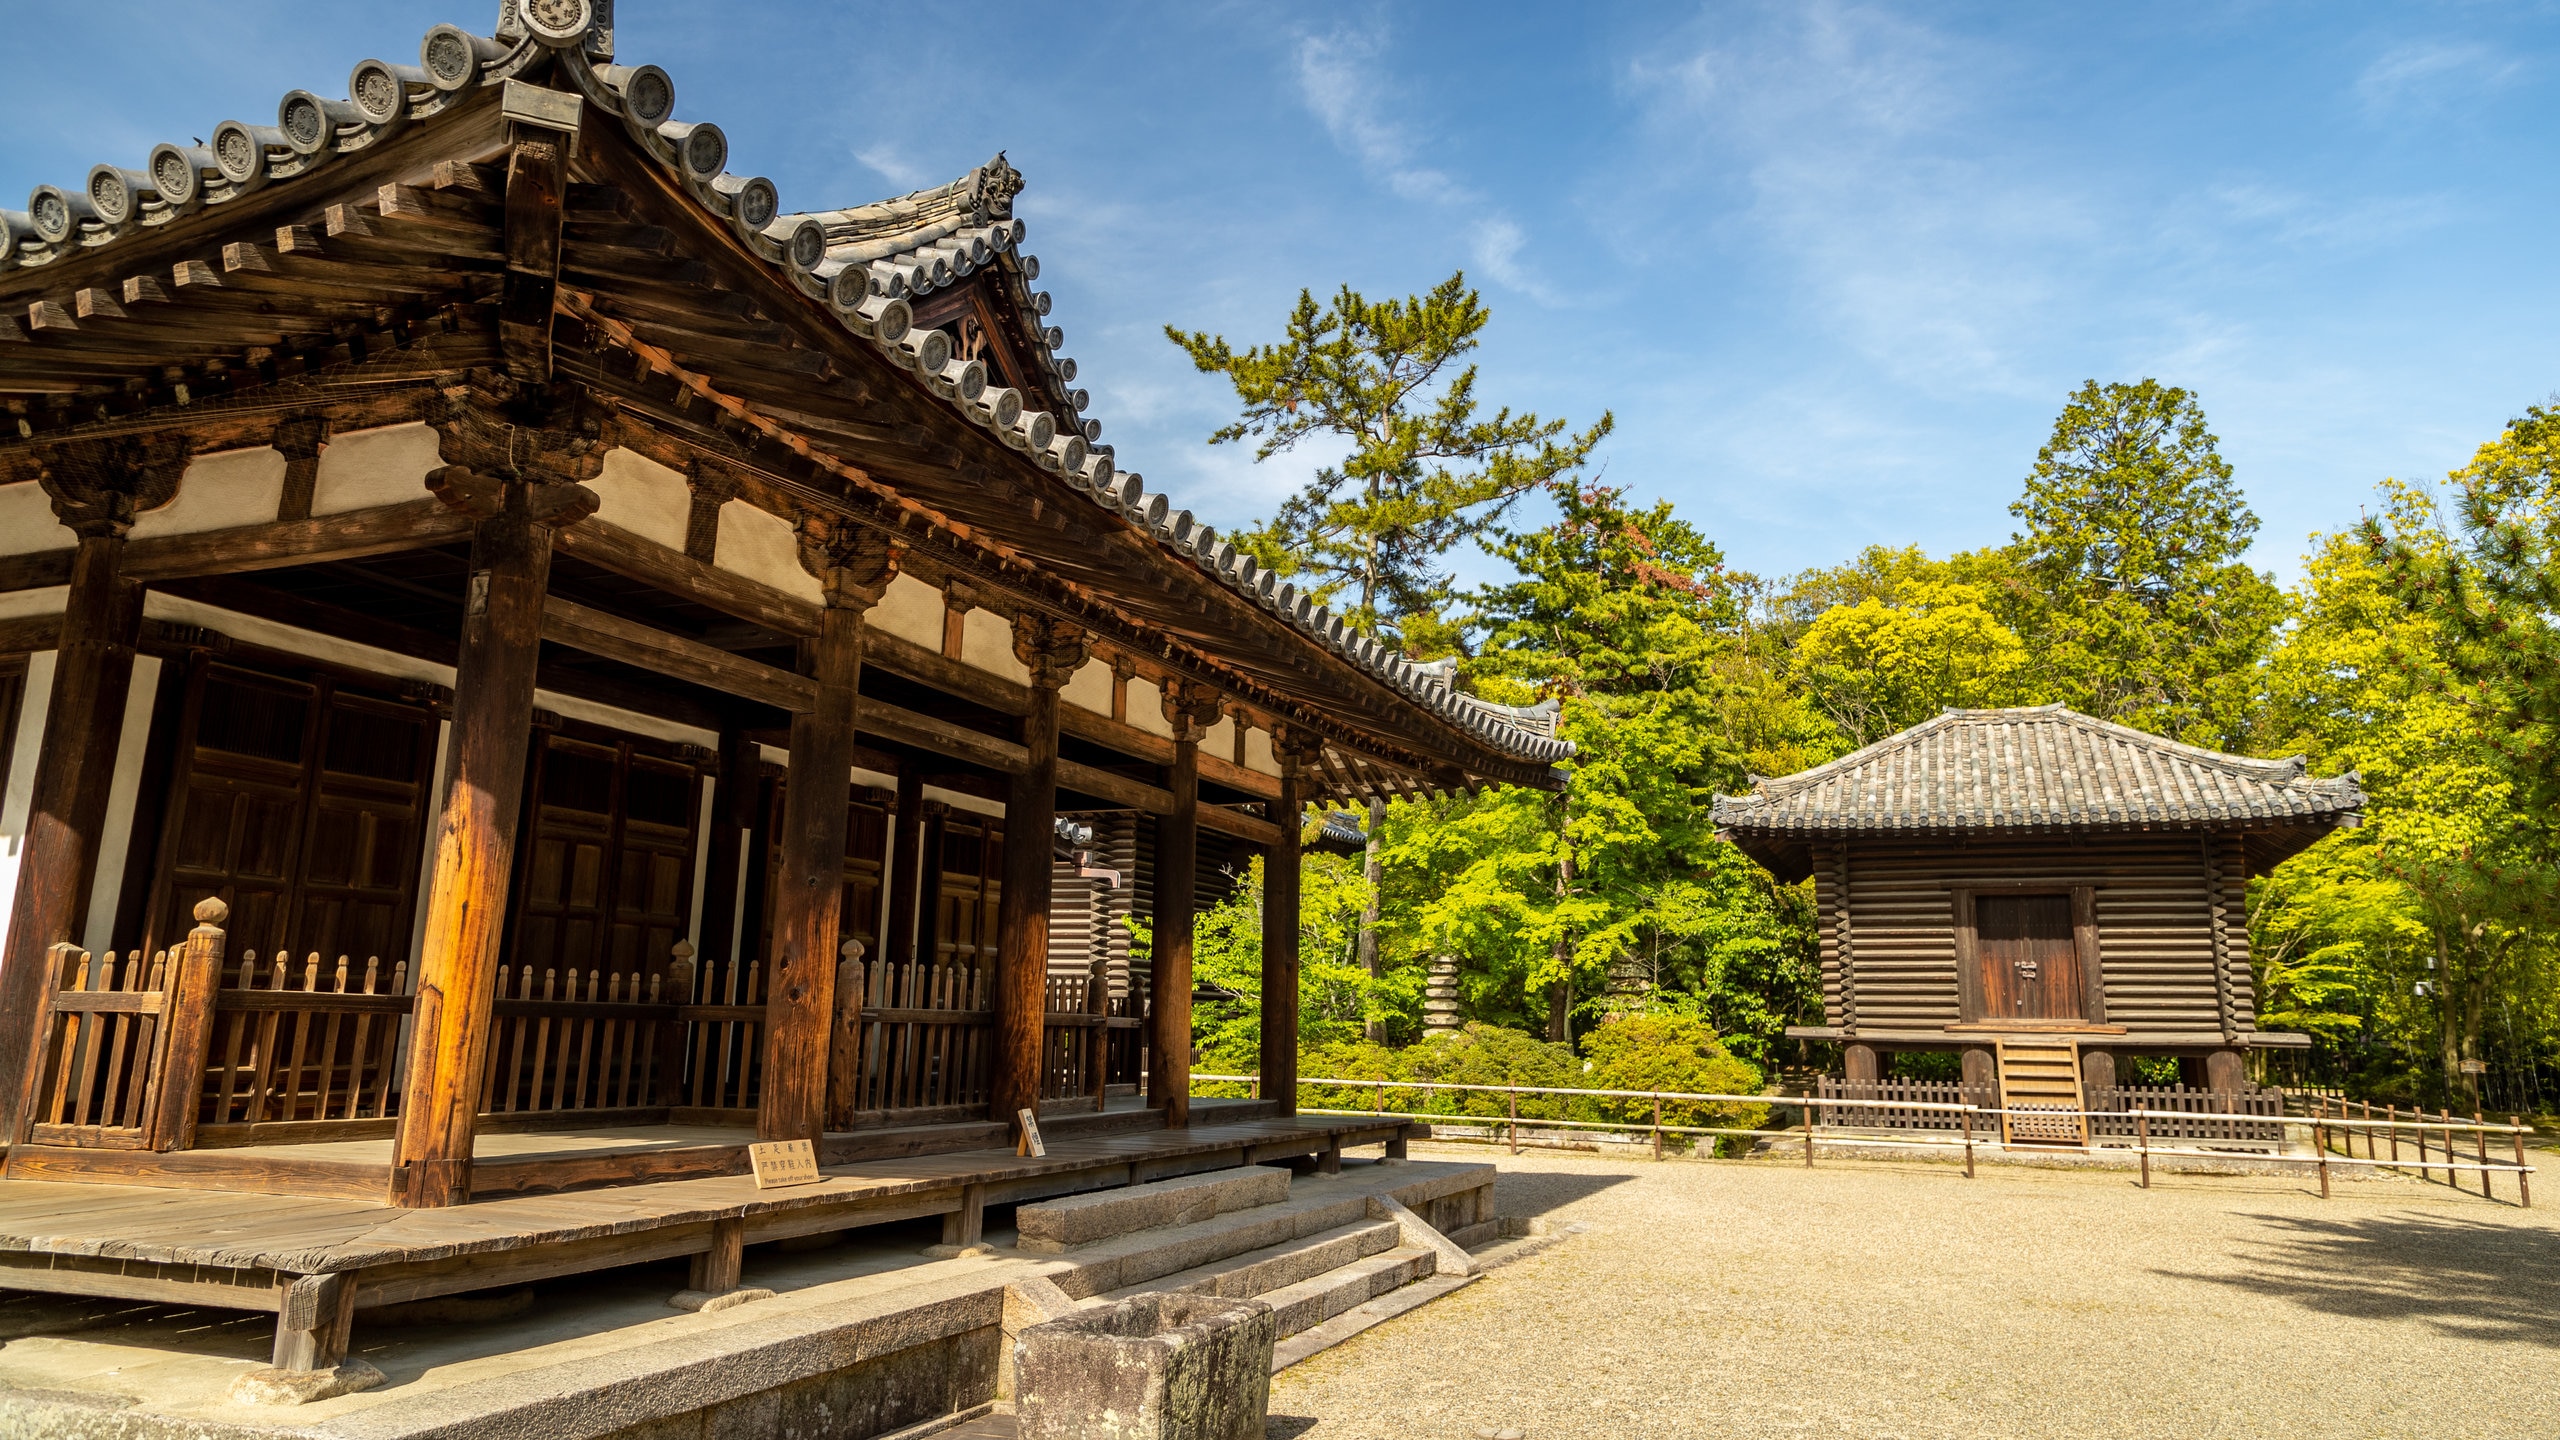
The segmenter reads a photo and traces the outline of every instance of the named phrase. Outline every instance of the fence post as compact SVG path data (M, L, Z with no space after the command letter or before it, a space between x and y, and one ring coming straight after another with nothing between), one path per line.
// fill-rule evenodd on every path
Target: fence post
M2397 1131L2397 1122L2396 1103L2386 1106L2386 1121L2392 1163L2396 1166L2400 1159L2400 1143Z
M1656 1161L1663 1159L1662 1114L1662 1100L1658 1092L1652 1096L1653 1110L1653 1129L1652 1138L1653 1156Z
M164 1040L153 1081L156 1092L147 1146L158 1153L192 1148L212 1036L215 1009L222 975L228 905L216 896L198 902L193 912L199 923L188 934L180 961L165 979Z
M2514 1143L2514 1154L2519 1187L2521 1208L2530 1208L2529 1178L2526 1166L2525 1148L2519 1116L2510 1115L2510 1124L2514 1129L2511 1137Z
M1965 1173L1968 1179L1975 1178L1973 1145L1971 1119L1973 1108L1970 1103L1961 1101L1961 1091L1959 1087L1959 1099L1963 1107L1959 1112L1964 1147Z
M2148 1190L2151 1186L2150 1148L2148 1142L2148 1110L2146 1106L2136 1112L2137 1126L2137 1146L2139 1158L2141 1188Z
M2315 1119L2314 1126L2315 1153L2322 1198L2330 1198L2330 1181L2327 1150L2327 1139L2325 1123L2325 1101L2322 1119Z
M2488 1167L2485 1128L2475 1128L2475 1137L2477 1144L2477 1158L2481 1168L2480 1172L2484 1198L2492 1198L2491 1175ZM2481 1126L2483 1118L2480 1111L2475 1110L2473 1124L2477 1127Z
M1809 1080L1807 1087L1807 1102L1804 1107L1805 1133L1805 1164L1808 1169L1814 1166L1814 1133L1816 1122L1816 1112L1811 1100L1815 1082Z
M1260 1097L1260 1077L1258 1073L1254 1076L1249 1078L1249 1099L1258 1101Z
M1507 1091L1509 1119L1509 1147L1512 1154L1516 1156L1519 1152L1517 1105L1517 1090Z

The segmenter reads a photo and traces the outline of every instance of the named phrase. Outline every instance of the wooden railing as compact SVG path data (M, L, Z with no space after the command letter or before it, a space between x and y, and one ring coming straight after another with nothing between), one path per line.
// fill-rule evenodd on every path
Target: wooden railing
M861 997L853 1058L851 1109L867 1117L896 1112L984 1106L987 1102L993 1021L989 970L973 964L854 960L843 973Z
M682 1006L672 1000L690 990L690 960L677 956L663 977L621 972L543 969L538 980L532 967L499 967L482 1107L483 1114L503 1115L630 1110L666 1104L673 1098L673 1086L663 1086L666 1033L683 1025Z
M704 963L696 979L690 943L678 941L666 990L692 999L676 1013L689 1059L683 1063L682 1103L700 1118L718 1118L712 1111L751 1118L760 1098L765 1012L761 963L742 957Z
M346 1134L386 1131L396 1107L399 1033L412 1004L406 991L406 962L340 957L332 964L313 951L298 963L282 953L264 961L250 950L215 995L208 1055L188 1076L198 1096L196 1142L210 1145L313 1137L318 1125ZM349 1129L348 1121L377 1124Z
M1995 1085L1967 1085L1960 1082L1896 1080L1858 1081L1818 1077L1819 1100L1861 1102L1853 1106L1822 1105L1820 1123L1886 1129L1956 1130L1961 1112L1948 1108L1967 1105L1995 1109L1999 1102Z
M1102 1096L1101 1066L1105 1058L1108 1015L1092 1005L1096 986L1091 978L1048 976L1044 996L1044 1027L1040 1094L1044 1101Z
M34 1089L20 1113L14 1138L18 1143L96 1148L167 1150L193 1144L195 1115L191 1088L164 1083L168 1074L190 1075L201 1068L210 1015L209 993L218 983L227 906L213 898L196 906L197 925L182 946L146 955L143 951L91 953L60 943L47 952L48 974L32 1022L36 1040Z
M1139 1086L1144 1080L1146 1039L1144 1031L1147 1011L1147 980L1143 977L1131 975L1126 993L1111 998L1108 1004L1107 1050L1104 1075L1106 1086Z

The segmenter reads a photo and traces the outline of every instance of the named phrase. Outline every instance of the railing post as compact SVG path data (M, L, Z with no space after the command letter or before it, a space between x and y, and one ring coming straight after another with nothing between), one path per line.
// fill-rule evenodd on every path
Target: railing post
M1661 1095L1657 1092L1652 1095L1653 1111L1653 1126L1652 1139L1653 1157L1657 1162L1663 1159L1662 1112Z
M2511 1136L2514 1143L2514 1153L2520 1197L2520 1208L2530 1208L2529 1176L2526 1166L2525 1149L2520 1117L2510 1114L2510 1125L2513 1129Z
M1816 1083L1808 1083L1806 1102L1804 1106L1805 1134L1804 1158L1807 1169L1814 1166L1814 1134L1816 1123L1816 1113L1812 1102L1812 1092L1816 1087Z
M1958 1092L1959 1102L1963 1107L1959 1112L1960 1124L1963 1139L1966 1174L1967 1179L1975 1178L1971 1117L1973 1112L1970 1103L1962 1100L1960 1086Z
M2481 1128L2483 1119L2482 1112L2475 1110L2473 1121L2477 1146L2477 1157L2480 1168L2483 1198L2492 1198L2491 1177L2488 1167L2485 1128Z
M1517 1101L1517 1090L1512 1088L1508 1093L1509 1127L1509 1142L1510 1152L1516 1156L1519 1152Z
M208 897L193 908L198 923L187 937L180 962L166 978L167 994L164 1000L164 1037L153 1082L156 1093L148 1147L159 1152L192 1148L198 1120L199 1101L211 1044L215 1008L223 967L228 907L219 897Z
M2151 1189L2151 1171L2148 1129L2148 1107L2136 1110L2137 1130L2137 1147L2139 1159L2141 1189Z
M2322 1198L2330 1198L2330 1183L2324 1101L2322 1117L2314 1120L2315 1153Z

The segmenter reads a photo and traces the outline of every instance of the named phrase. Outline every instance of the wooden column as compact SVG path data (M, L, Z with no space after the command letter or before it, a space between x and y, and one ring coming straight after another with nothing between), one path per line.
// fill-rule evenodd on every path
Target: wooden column
M1301 837L1306 789L1306 753L1294 734L1282 734L1277 747L1283 770L1280 796L1271 813L1281 833L1277 842L1266 849L1261 934L1262 958L1259 1065L1262 1097L1279 1102L1279 1115L1295 1115L1299 1027L1299 975L1301 920Z
M724 964L734 960L733 934L738 930L740 878L746 864L743 835L755 824L762 751L740 722L733 721L723 730L711 834L705 838L707 849L699 958Z
M864 612L877 603L895 574L902 553L883 537L812 520L801 527L800 559L826 592L818 635L802 645L803 669L817 682L815 709L794 716L791 731L791 773L785 793L774 882L773 950L768 962L766 1046L758 1118L760 1140L819 1139L825 1126L840 929L840 915Z
M52 972L46 960L53 944L78 940L92 884L142 617L142 590L121 575L126 536L138 515L173 499L189 453L183 441L91 442L47 454L39 477L56 515L76 536L69 589L20 864L5 958L0 961L0 1119L8 1123L0 1134L17 1135L35 1049L38 1000Z
M1844 1079L1853 1082L1873 1083L1879 1079L1879 1054L1872 1045L1854 1041L1844 1045Z
M394 1204L420 1208L453 1206L469 1199L473 1149L529 740L543 601L554 533L593 512L597 497L580 486L501 481L454 464L430 477L429 488L448 503L480 518L473 538L454 702L453 758L429 885L391 1190Z
M1192 961L1197 855L1198 743L1220 712L1215 694L1170 680L1162 691L1164 713L1174 732L1174 756L1166 785L1172 796L1171 812L1159 818L1154 879L1154 920L1150 982L1150 1106L1165 1110L1167 1128L1187 1128L1192 1040Z
M919 936L918 913L926 871L924 863L925 838L923 786L920 772L911 767L899 774L894 818L890 877L891 891L887 934L883 938L883 961L906 964L916 958Z
M1014 620L1015 657L1030 671L1030 707L1021 727L1027 763L1012 777L1006 812L1002 888L999 901L997 973L994 986L995 1040L989 1111L993 1119L1013 1124L1022 1109L1038 1110L1044 1045L1049 912L1053 894L1052 845L1056 813L1057 720L1060 690L1090 655L1084 630L1077 626L1028 612Z

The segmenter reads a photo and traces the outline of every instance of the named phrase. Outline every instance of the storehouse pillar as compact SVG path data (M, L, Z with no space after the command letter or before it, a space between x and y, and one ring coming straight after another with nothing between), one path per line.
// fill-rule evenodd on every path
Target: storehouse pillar
M1025 765L1012 779L1006 812L995 987L995 1072L991 1078L990 1118L1014 1124L1021 1110L1037 1111L1040 1099L1045 1033L1048 924L1053 889L1052 852L1055 821L1059 691L1090 656L1082 627L1027 612L1013 622L1015 656L1028 669L1030 707L1022 725Z
M0 1116L11 1123L0 1135L17 1135L37 1038L30 1027L49 974L47 951L56 943L77 940L91 888L142 618L142 588L121 575L126 537L138 515L173 500L190 452L184 439L151 438L80 443L46 454L39 479L57 517L75 536L70 582L20 862L5 957L0 964Z

